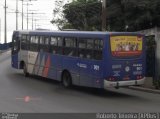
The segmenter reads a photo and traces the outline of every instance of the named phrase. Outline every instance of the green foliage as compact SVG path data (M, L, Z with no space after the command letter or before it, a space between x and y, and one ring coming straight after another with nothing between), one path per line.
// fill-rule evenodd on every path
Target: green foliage
M68 24L65 18L64 19L63 9L64 3L65 5L64 1L60 0L56 0L55 2L55 6L56 6L54 10L53 9L53 14L54 16L51 22L52 24L56 24L60 30L61 28L62 30L63 26L66 26L64 25Z
M160 12L160 1L158 0L150 1L152 0L107 0L107 9L108 13L107 18L108 23L111 28L109 29L116 31L134 31L141 30L149 28L156 26L160 26L160 23L157 22L160 21L160 16L159 18Z
M100 30L101 28L101 9L102 11L101 2L98 0L76 0L72 2L64 5L63 7L62 14L63 18L61 17L63 19L55 19L55 18L50 22L53 23L54 23L61 27L63 30L63 28L67 28L83 30ZM57 10L56 13L58 13Z
M107 0L107 11L106 9L107 16L106 21L107 19L107 30L114 31L136 31L145 29L157 26L160 26L160 0ZM75 0L70 3L65 4L61 1L62 2L57 2L56 8L52 11L58 16L54 16L52 23L56 24L61 28L70 28L82 30L101 30L102 20L101 22L102 14L102 3L98 0Z
M67 20L72 26L74 29L85 30L100 30L101 26L101 2L98 2L98 0L91 0L85 1L87 0L78 0L76 1L75 1L65 5L63 10L64 16Z

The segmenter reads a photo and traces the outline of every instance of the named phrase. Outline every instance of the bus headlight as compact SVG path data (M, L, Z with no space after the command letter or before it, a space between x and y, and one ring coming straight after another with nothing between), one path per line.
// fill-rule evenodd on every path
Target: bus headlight
M130 67L128 66L126 66L125 69L126 72L129 72L130 71Z

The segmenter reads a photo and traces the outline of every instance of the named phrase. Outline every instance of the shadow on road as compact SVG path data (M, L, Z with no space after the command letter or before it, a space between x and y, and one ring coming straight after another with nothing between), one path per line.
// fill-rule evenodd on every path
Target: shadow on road
M77 92L83 93L95 96L103 97L112 98L132 98L136 96L134 96L118 92L109 90L100 89L92 88L77 86L72 86L71 88L67 89L62 86L60 82L53 80L45 78L40 77L38 76L30 75L30 77L23 77L25 76L21 73L11 73L8 77L18 83L22 83L19 85L25 85L25 87L27 86L26 82L29 81L30 83L30 81L34 81L43 82L45 84L50 84L54 86L52 87L55 87L58 92L65 93L66 91ZM26 80L22 80L23 79L24 79ZM26 81L24 82L22 81Z

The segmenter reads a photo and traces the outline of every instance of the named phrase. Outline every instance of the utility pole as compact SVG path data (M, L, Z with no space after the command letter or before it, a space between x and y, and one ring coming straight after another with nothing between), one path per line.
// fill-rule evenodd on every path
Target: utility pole
M36 19L34 19L35 23L35 28L36 30L37 22L39 20Z
M34 14L38 14L36 15L41 14L46 14L44 13L38 13L32 12L27 14L32 14L32 31L33 29L33 24L34 18Z
M33 4L29 4L27 1L27 31L28 29L28 19L29 21L28 16L28 6Z
M32 31L33 29L33 15L34 13L32 11Z
M27 31L28 29L28 25L29 21L28 16L28 6L33 4L29 4L27 0L27 4L23 4L26 5L27 5ZM29 0L30 2L33 1L38 1L36 0Z
M106 21L106 15L107 17L106 12L107 14L106 9L106 1L108 0L102 0L102 31L106 31L106 24L107 26Z
M16 30L18 30L18 12L19 14L18 9L18 0L16 0Z
M7 42L7 9L6 0L5 1L5 3L4 10L5 8L4 13L5 15L4 20L5 24L4 22L4 40L6 44Z
M33 4L29 4L27 0L27 3L22 5L26 5L27 7L27 31L28 29L28 25L29 21L28 14L28 6Z
M24 18L23 9L23 4L24 0L20 0L22 1L22 31L23 29L23 16Z
M40 25L36 22L38 21L45 20L49 20L47 19L34 19L35 27L36 30L37 26L39 27Z
M2 39L1 34L1 17L0 20L0 44L1 42L1 37Z
M37 25L37 21L51 20L50 19L42 19L40 17L42 17L42 16L34 16L34 18L33 18L33 22L30 22L33 23L33 29L36 29L36 26L39 26ZM32 20L32 17L29 17L29 19L31 19ZM44 17L43 18L44 18Z

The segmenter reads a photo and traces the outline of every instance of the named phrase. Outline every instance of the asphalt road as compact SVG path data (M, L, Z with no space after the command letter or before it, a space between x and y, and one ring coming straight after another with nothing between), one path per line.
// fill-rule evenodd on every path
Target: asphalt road
M0 112L10 112L33 113L57 113L55 112L64 113L68 113L72 112L77 113L83 113L106 112L160 112L160 94L154 94L145 92L137 91L130 89L122 88L117 90L115 89L109 89L106 91L99 92L92 90L94 89L79 87L75 87L72 89L66 89L57 82L38 77L32 76L28 78L24 77L22 72L15 69L11 68L11 63L10 52L0 54Z

